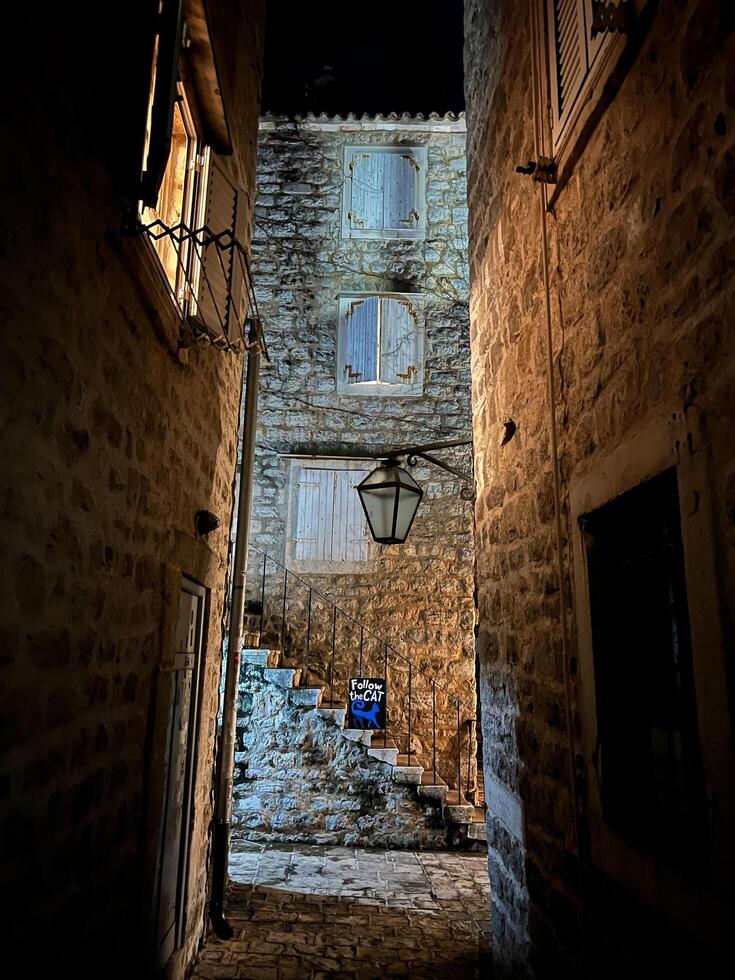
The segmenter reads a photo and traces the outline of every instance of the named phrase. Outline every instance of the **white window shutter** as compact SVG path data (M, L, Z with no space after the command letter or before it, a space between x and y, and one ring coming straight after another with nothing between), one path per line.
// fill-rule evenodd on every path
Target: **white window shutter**
M364 517L354 488L367 474L367 470L328 469L317 467L302 467L297 486L297 506L294 556L296 560L307 561L346 562L367 560L367 535Z
M382 229L383 225L383 194L385 154L378 152L355 152L350 162L351 180L351 200L349 216L350 226L353 230L365 231Z
M317 560L319 556L319 517L325 506L324 482L322 475L324 471L312 468L301 468L297 489L297 513L295 543L295 557L299 560Z
M229 295L228 291L233 259L232 250L221 250L213 243L202 249L202 258L199 293L196 315L210 331L219 332L227 329L229 316ZM210 160L210 169L207 190L206 226L215 235L227 230L234 231L236 227L238 204L238 192L219 160L211 153ZM240 213L244 213L244 202Z
M379 301L377 297L366 297L365 299L352 301L346 311L346 329L345 362L342 366L343 378L346 382L360 383L377 380L377 341Z
M417 328L415 311L409 301L385 297L381 302L380 363L380 381L389 384L411 384L417 370Z
M562 130L582 88L588 69L587 41L585 27L585 0L547 0L549 23L549 53L552 103L552 135L555 149L561 136Z
M389 153L385 155L384 198L383 227L392 230L403 230L416 228L418 223L417 192L418 164L414 155L409 152L404 153Z

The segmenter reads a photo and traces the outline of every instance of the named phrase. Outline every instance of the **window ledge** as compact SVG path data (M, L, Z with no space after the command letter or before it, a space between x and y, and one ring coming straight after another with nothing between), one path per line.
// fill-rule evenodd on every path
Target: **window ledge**
M389 398L414 398L423 396L423 385L419 383L408 385L395 385L369 382L348 384L340 381L337 385L337 394L347 396Z

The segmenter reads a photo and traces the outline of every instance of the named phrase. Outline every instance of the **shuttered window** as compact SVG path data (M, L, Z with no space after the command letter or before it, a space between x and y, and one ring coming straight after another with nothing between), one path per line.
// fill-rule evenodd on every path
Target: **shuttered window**
M382 389L397 388L396 393L420 393L421 386L423 346L416 297L377 295L343 297L340 312L340 335L338 341L338 389L344 391L364 391L366 385L371 392Z
M214 241L202 249L196 316L211 333L235 333L237 318L242 323L244 298L242 267L235 254L234 249L220 249ZM219 158L211 153L206 199L205 223L208 230L215 235L229 231L241 242L246 241L246 204L243 193L239 191Z
M298 561L341 563L368 561L368 539L364 516L355 487L368 473L368 469L340 468L336 465L331 468L301 466L298 471L295 507L295 532L293 536L293 558Z
M343 222L343 236L354 238L422 238L425 231L424 199L426 154L422 148L391 147L387 148L347 147L345 158L345 194Z
M592 17L592 0L546 0L549 30L549 56L552 110L552 137L554 152L558 149L575 109L584 98L586 84L590 78L591 70L609 35L599 34L593 39L591 35Z

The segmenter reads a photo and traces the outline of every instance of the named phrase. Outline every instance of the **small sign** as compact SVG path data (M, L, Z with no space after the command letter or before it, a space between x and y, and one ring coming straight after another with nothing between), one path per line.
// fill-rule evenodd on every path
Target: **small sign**
M349 678L348 727L357 729L376 730L386 729L386 713L387 691L385 678Z

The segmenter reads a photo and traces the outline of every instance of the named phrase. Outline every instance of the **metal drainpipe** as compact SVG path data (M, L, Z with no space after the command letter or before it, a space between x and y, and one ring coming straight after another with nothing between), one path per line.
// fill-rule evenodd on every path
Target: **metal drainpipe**
M252 319L247 347L246 387L242 458L239 489L236 540L232 579L233 583L228 634L228 647L220 743L217 766L216 795L212 852L212 891L210 903L210 916L214 930L219 938L230 939L234 931L224 916L224 902L229 848L238 686L249 537L258 399L261 346L260 323Z

